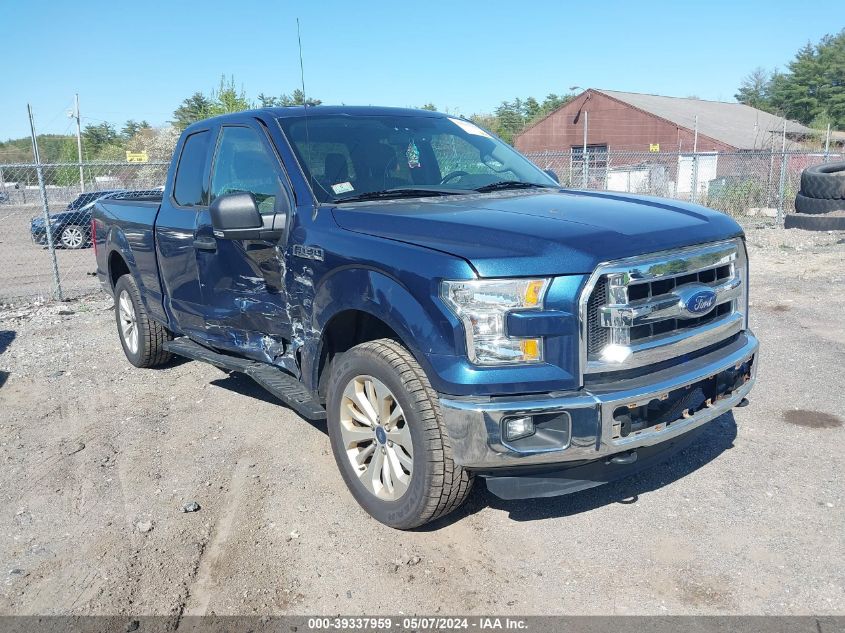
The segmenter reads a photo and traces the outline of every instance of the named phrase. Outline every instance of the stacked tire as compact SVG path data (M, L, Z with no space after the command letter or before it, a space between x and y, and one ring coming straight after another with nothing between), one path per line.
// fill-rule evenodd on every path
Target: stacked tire
M802 172L800 190L796 197L795 204L796 214L786 214L785 227L819 231L834 230L845 230L845 162L821 164L809 167Z

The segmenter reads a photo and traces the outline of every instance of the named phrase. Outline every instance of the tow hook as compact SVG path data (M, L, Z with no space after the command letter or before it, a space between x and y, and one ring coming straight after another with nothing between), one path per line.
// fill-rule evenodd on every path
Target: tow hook
M622 465L626 465L631 464L637 461L637 450L632 450L627 452L615 455L607 459L608 464Z

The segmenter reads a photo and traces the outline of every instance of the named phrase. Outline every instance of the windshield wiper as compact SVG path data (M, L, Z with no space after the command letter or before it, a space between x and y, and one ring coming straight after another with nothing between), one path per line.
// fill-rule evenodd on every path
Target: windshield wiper
M365 192L336 200L337 203L384 199L413 198L431 196L460 195L466 195L469 191L461 189L436 187L426 187L401 187L369 192Z
M477 192L488 192L511 189L538 188L550 188L550 186L535 183L511 180L503 180L484 185L474 189Z

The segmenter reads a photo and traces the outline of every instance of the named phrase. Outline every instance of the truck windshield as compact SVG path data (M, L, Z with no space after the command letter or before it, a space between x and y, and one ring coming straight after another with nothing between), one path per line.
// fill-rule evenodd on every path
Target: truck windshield
M306 122L303 117L280 118L279 123L286 134L320 203L434 195L459 195L471 192L558 186L550 177L513 149L467 120L443 116L407 115L309 115Z

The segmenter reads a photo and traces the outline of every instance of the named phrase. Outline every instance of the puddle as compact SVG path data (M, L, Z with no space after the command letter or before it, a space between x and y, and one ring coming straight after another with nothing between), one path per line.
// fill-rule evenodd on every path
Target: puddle
M836 416L829 414L816 411L806 410L791 410L784 413L783 418L788 422L795 425L810 428L834 428L843 426L843 420Z

